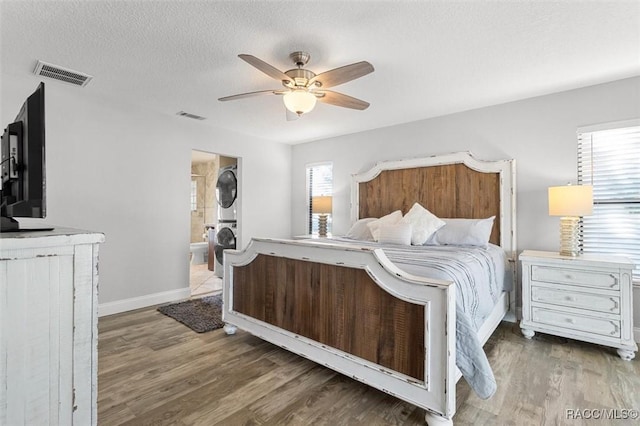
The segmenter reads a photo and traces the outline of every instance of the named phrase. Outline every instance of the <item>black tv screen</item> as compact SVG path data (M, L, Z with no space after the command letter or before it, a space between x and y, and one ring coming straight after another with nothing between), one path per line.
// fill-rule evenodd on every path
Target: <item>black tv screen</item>
M15 217L32 218L44 218L46 214L45 144L45 108L44 83L40 83L35 92L26 99L13 123L8 124L3 132L0 150L2 163L1 167L2 187L0 209L1 222L0 231L21 231Z

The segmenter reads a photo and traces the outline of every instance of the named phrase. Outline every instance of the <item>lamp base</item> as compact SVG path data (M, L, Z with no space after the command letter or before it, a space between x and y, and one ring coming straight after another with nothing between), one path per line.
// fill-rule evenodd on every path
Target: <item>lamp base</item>
M327 235L327 217L329 217L325 214L320 214L319 217L319 236L322 237L326 237Z
M580 217L567 216L569 217L561 217L560 222L560 250L559 254L563 256L577 257L580 253L579 242L579 225Z

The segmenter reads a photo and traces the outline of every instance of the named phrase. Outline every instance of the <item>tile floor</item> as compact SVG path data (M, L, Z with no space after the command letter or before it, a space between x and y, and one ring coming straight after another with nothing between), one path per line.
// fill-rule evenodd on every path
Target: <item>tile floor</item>
M208 266L205 262L204 264L190 264L190 283L191 295L192 297L196 296L198 297L222 291L222 286L223 284L222 279L214 275L213 271L208 271Z

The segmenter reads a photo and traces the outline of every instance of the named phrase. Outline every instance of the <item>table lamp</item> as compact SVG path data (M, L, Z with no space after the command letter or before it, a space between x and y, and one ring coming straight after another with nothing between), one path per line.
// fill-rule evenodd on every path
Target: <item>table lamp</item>
M332 196L317 196L312 198L312 214L319 214L319 237L327 237L327 216L332 213Z
M549 209L549 216L561 216L560 223L560 255L574 257L579 255L579 227L580 217L592 214L593 208L593 187L586 185L567 185L565 186L548 187Z

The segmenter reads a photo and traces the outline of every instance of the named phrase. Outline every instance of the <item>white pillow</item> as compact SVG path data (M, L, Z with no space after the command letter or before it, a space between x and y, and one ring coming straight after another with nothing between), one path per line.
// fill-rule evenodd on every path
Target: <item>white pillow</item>
M400 210L397 210L393 212L378 219L367 224L375 241L378 241L380 232L379 228L384 225L390 225L397 224L402 218L402 214Z
M439 229L445 225L444 221L440 219L418 203L416 202L403 218L402 217L401 223L407 223L412 225L412 231L411 244L416 245L422 245Z
M435 245L467 245L483 247L487 248L495 217L495 216L484 219L444 219L446 225L441 228L428 240L426 244Z
M374 239L369 228L367 224L372 222L378 220L377 218L364 218L357 221L354 224L345 236L347 238L364 241L374 241Z
M384 225L380 226L379 231L379 237L378 242L385 244L411 245L412 229L411 224L403 223L399 223L392 225Z

